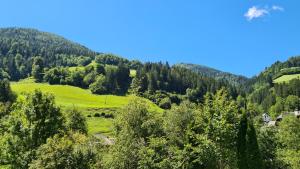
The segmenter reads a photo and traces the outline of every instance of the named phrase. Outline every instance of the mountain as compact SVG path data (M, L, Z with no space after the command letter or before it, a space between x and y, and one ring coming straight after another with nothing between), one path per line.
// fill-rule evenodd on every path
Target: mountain
M180 63L181 64L177 64L174 66L183 67L189 69L201 75L206 77L210 77L219 80L224 80L229 82L230 84L235 85L244 84L249 80L247 77L239 75L236 75L218 70L216 69L201 65L194 64Z
M8 52L18 52L24 56L29 56L35 54L35 55L42 54L51 55L60 54L75 55L79 55L90 56L96 54L86 47L79 44L66 39L60 36L50 33L40 31L35 29L21 28L0 28L0 37L1 51L4 56Z
M92 62L96 58L97 62L104 64L117 65L121 63L127 64L130 68L135 69L142 63L135 60L131 61L112 54L105 54L93 51L84 46L66 39L63 37L50 33L40 31L35 29L21 28L0 28L0 72L5 72L9 75L11 80L18 80L27 77L31 73L33 61L37 56L41 57L45 67L50 68L48 67L84 66ZM99 55L100 57L94 57Z
M96 53L86 47L57 35L45 32L42 32L35 29L17 28L0 28L0 68L9 74L12 80L17 80L26 77L31 73L32 65L34 58L38 56L42 57L45 65L45 67L62 66L74 66L90 62L94 57Z

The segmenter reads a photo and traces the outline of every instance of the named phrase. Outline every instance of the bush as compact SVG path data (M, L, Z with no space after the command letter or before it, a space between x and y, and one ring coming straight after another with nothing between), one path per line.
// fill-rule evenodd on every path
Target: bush
M95 113L94 116L95 117L99 117L102 116L98 113Z
M171 102L170 98L167 97L167 98L162 99L159 104L159 108L160 107L164 109L170 109L171 107Z
M89 86L89 90L90 89L92 93L97 94L106 94L108 91L106 87L106 80L105 76L101 75L99 75L98 77L97 75L96 81Z
M104 118L112 118L115 117L111 114L106 114L105 113Z
M81 132L79 133L87 134L87 125L85 117L76 109L74 108L72 109L67 111L66 116L66 126L69 130L74 131Z

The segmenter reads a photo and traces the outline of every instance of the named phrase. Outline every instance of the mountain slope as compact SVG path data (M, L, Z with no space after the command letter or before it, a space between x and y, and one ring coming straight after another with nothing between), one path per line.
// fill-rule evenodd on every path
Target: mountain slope
M75 66L82 63L86 63L92 60L96 53L85 47L54 34L39 31L34 29L16 28L0 28L0 68L2 69L10 75L11 80L16 80L27 77L31 72L33 60L35 57L39 56L43 58L44 64L45 67L58 66Z
M231 74L231 73L224 72L216 69L201 65L193 64L179 63L181 64L176 64L175 66L183 67L191 70L203 76L208 77L214 78L218 80L223 80L227 81L231 84L234 85L245 84L248 80L248 78L243 76Z
M39 31L35 29L19 28L0 28L0 37L1 51L4 56L9 52L17 52L21 54L25 57L35 54L36 55L42 54L47 55L64 54L71 55L82 55L89 56L94 55L94 52L87 48L79 44L75 43L60 36L50 33Z
M269 67L268 67L263 71L256 77L255 78L255 83L268 83L271 85L273 82L273 80L285 75L299 74L300 72L300 56L290 57L287 61L282 62L278 61L273 64Z

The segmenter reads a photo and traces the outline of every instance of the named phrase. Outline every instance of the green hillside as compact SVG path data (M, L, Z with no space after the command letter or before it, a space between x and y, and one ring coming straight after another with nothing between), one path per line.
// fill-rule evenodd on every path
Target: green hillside
M272 82L277 83L289 82L291 80L296 79L300 79L300 74L293 74L291 75L285 75L281 76L278 78L277 78Z
M300 72L299 66L300 68L300 56L290 57L287 61L282 62L278 61L273 64L269 67L268 67L257 76L252 79L255 84L257 85L265 83L267 83L271 84L273 81L273 80L285 75L298 74L300 73L299 70Z
M88 128L90 134L101 133L110 133L113 119L109 118L97 117L93 117L95 113L114 113L123 106L127 104L132 99L137 96L131 96L101 95L94 95L88 90L83 89L76 87L65 85L51 85L44 83L34 83L32 79L28 79L18 82L12 82L11 85L12 90L18 94L21 95L26 92L31 92L37 89L39 89L44 92L50 93L54 95L56 100L56 103L64 109L72 108L74 106L82 112L86 116L90 115L92 117L87 117ZM147 100L149 104L149 109L153 111L162 112L162 110L158 106Z
M6 47L10 50L18 52L25 57L28 56L32 56L37 55L44 54L45 58L49 55L54 54L54 55L59 54L75 55L80 56L80 55L91 56L96 54L86 47L77 43L70 41L65 38L55 34L44 32L34 29L23 28L19 28L13 27L15 28L0 28L0 33L1 35L0 40L0 44L3 44L2 48L3 52Z
M19 94L23 92L30 92L39 89L44 92L47 92L52 94L56 97L56 101L58 105L65 107L71 107L74 105L79 108L114 108L123 106L127 104L130 99L132 99L132 96L126 96L104 95L93 95L89 90L85 90L80 88L66 85L51 85L44 83L36 83L28 81L21 81L19 82L14 82L11 84L12 90Z

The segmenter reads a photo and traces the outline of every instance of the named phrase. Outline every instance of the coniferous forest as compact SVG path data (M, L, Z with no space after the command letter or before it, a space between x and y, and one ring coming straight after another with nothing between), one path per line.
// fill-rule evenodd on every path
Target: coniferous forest
M109 53L96 52L62 37L33 29L17 28L0 28L0 168L25 169L87 169L91 168L128 169L300 169L300 163L300 56L294 56L283 62L275 62L256 76L249 78L224 72L204 66L184 63L171 65L167 62L146 62L131 60Z

